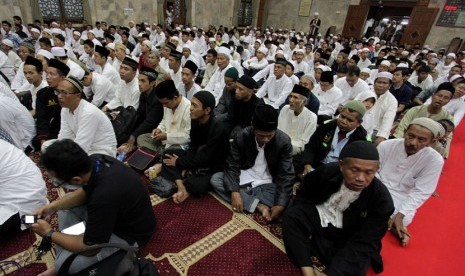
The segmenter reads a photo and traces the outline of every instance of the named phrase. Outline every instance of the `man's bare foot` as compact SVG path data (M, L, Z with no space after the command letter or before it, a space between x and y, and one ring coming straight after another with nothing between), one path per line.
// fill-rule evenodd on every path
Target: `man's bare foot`
M184 190L178 189L178 192L175 193L172 197L173 197L173 201L177 204L181 203L187 199L190 195L186 190Z
M270 210L271 209L267 206L263 204L259 203L256 207L261 214L267 221L271 221Z
M37 275L38 276L53 276L57 275L57 272L55 268L53 267L51 268L50 268L43 272Z

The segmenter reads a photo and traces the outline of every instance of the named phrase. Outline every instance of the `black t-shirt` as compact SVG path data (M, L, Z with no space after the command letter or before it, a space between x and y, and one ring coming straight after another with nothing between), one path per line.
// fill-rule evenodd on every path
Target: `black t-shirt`
M156 222L149 196L139 175L121 162L111 157L98 154L89 156L93 162L92 174L88 184L83 187L87 195L87 207L88 217L84 239L84 243L88 245L108 242L112 233L124 239L130 244L137 242L139 246L146 244L149 240L154 231Z

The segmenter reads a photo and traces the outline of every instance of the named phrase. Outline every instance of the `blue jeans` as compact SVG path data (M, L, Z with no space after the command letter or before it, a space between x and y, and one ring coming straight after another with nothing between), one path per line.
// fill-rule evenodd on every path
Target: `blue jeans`
M253 188L251 187L245 187L240 189L239 191L243 201L244 210L253 213L255 210L259 202L270 207L274 206L275 186L272 182L268 184L264 184ZM223 172L218 172L213 175L210 181L216 193L222 198L229 203L231 203L231 193L225 190L223 183Z

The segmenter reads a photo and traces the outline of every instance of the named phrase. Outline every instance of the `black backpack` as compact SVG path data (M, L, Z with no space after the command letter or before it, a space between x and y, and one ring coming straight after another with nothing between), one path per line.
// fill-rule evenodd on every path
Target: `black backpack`
M120 106L107 113L108 117L109 117L115 132L116 139L118 145L125 143L129 138L136 123L137 119L137 112L135 108L129 105L127 108ZM113 112L119 112L117 116L113 119L110 113Z
M158 272L154 264L150 261L144 258L139 258L137 255L137 249L128 245L111 243L105 243L87 247L86 249L80 252L70 255L65 261L58 272L58 276L63 276L67 275L74 276L85 276L92 275L96 276L100 275L105 276L109 275L118 276L159 276ZM106 247L110 247L119 248L119 250L101 261L90 266L74 274L69 273L69 269L75 258L83 253Z

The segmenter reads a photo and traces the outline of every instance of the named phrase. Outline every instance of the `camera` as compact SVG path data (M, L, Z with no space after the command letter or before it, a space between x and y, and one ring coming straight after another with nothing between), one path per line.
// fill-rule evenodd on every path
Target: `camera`
M33 215L23 215L21 218L22 223L25 224L32 224L37 223L37 216Z

